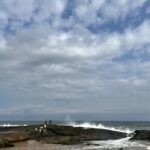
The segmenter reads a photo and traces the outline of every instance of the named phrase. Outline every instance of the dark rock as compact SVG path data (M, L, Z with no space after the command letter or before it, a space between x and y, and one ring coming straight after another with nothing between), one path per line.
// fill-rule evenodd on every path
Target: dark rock
M100 146L100 144L96 144L91 142L88 142L84 143L84 145L89 146Z
M129 140L145 140L150 141L150 130L137 130L135 131L133 137Z
M68 144L75 144L82 143L86 141L99 140L113 140L127 137L127 134L125 133L108 130L100 129L85 129L80 127L76 127L59 125L49 124L45 130L41 133L39 131L40 127L44 125L32 125L24 127L6 128L0 128L1 133L3 132L6 134L1 134L4 138L11 142L17 142L27 140L29 139L34 140L40 141L46 143L63 144L67 145ZM39 130L34 130L37 129Z
M53 137L48 137L42 138L41 137L40 142L45 143L46 143L49 144L47 143L56 144L69 145L73 145L81 143L81 139L79 137L75 136L51 136Z
M13 147L15 145L9 141L5 139L0 139L0 148L9 147Z
M108 130L98 129L86 129L79 127L75 128L75 127L68 126L64 126L50 125L52 126L48 126L47 130L47 134L46 132L45 136L41 136L37 137L37 139L42 141L43 142L45 141L46 143L69 144L73 144L80 143L85 141L100 140L112 140L117 139L124 138L128 135L125 133ZM44 137L46 138L43 138Z
M12 147L15 145L12 143L17 142L24 141L29 139L28 135L24 132L22 131L8 131L6 132L0 132L0 148L8 147Z
M10 142L16 142L25 141L29 139L29 137L26 132L20 131L13 131L11 132L5 132L1 133L1 137L4 139L8 140Z

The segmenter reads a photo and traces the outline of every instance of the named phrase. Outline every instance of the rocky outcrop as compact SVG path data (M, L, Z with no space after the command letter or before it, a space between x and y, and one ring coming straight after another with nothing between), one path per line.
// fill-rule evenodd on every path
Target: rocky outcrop
M29 137L26 132L20 131L9 131L7 132L0 132L0 148L7 147L12 147L15 145L12 143L23 141L25 141L29 139Z
M10 142L14 143L15 142L25 141L29 139L29 137L27 133L22 131L8 131L10 132L6 132L0 133L0 135L1 139L5 139Z
M52 126L48 126L46 132L41 135L35 134L34 134L35 136L33 138L40 141L47 143L60 144L75 144L80 143L85 141L100 140L111 140L123 138L127 136L127 134L125 133L108 130L98 129L86 129L79 127L75 128L75 127L68 126L64 126L50 125ZM30 134L33 136L33 133Z
M15 145L9 141L5 139L0 139L0 148L9 147L13 147Z
M81 138L83 140L107 140L118 139L123 138L127 136L126 133L118 132L109 130L99 129L85 129L80 127L76 127L75 129L75 127L67 126L52 126L54 127L50 126L52 127L47 128L47 130L52 132L56 135L65 136L77 136Z
M145 140L150 141L150 130L137 130L135 131L133 137L129 140Z
M9 142L11 143L28 140L28 139L35 140L45 143L60 144L65 144L63 145L72 144L76 144L81 143L86 141L99 140L112 140L117 139L124 138L128 135L125 133L108 130L100 129L86 129L79 127L75 127L59 125L47 125L47 126L46 130L44 127L43 132L39 132L40 127L44 125L31 125L29 126L24 127L6 128L0 128L0 139L5 139Z

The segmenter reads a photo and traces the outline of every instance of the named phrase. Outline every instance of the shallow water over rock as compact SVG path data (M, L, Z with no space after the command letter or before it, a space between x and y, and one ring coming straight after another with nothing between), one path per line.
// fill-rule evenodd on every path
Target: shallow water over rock
M16 143L15 146L17 147L7 148L3 148L0 150L146 150L148 149L143 147L138 148L134 147L128 148L101 148L97 145L89 145L85 144L75 145L67 145L51 144L45 144L32 140L28 140L30 141Z
M55 144L43 144L43 143L32 140L28 140L30 141L16 143L15 146L16 147L8 148L4 148L4 150L73 150L82 149L83 147L84 146L78 145L71 146L69 145L70 146Z

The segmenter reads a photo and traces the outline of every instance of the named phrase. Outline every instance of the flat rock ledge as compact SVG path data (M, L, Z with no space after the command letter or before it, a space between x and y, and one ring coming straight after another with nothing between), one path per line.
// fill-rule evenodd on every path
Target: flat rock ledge
M12 147L15 145L12 143L23 141L25 141L29 139L29 137L26 132L22 131L8 131L6 132L0 132L0 148L7 147Z
M56 144L70 145L75 144L79 144L87 141L98 140L112 140L119 139L127 137L127 134L122 132L118 132L109 130L97 129L85 129L80 127L76 127L60 125L47 125L47 129L46 127L43 132L39 132L40 127L44 125L29 125L31 126L20 127L0 128L0 147L9 147L13 146L14 143L17 142L28 140L35 140L43 143Z
M71 144L77 144L82 143L86 141L99 140L111 140L123 138L127 137L127 134L125 133L108 130L98 129L86 129L79 127L66 126L54 125L50 125L49 127L48 125L46 131L42 134L40 135L34 131L32 133L32 131L30 128L31 133L29 134L31 139L34 139L45 143L58 144L66 144L64 145Z

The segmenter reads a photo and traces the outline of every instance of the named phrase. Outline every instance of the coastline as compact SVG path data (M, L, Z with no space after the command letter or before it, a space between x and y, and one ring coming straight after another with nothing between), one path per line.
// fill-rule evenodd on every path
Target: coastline
M47 144L52 144L71 145L75 145L82 144L87 141L102 140L112 140L117 139L124 138L128 135L125 133L115 131L100 129L85 129L81 127L75 127L62 125L48 124L41 124L39 125L20 126L18 127L1 127L0 129L1 135L0 133L1 144L0 146L3 147L10 147L15 146L14 142L20 142L30 140L34 140Z
M126 133L115 131L103 129L95 129L91 128L87 129L80 127L75 127L63 125L49 124L46 125L46 129L44 124L39 124L37 125L33 125L13 127L0 127L0 137L1 143L3 139L6 144L1 144L1 148L2 149L4 149L4 147L11 147L8 149L12 150L16 150L18 148L27 150L30 149L41 150L40 146L41 147L44 147L44 150L54 150L52 149L59 150L67 150L65 149L72 150L88 149L113 150L147 150L147 147L142 146L138 147L138 146L133 147L135 146L128 147L120 145L118 147L114 148L108 148L102 147L100 142L101 141L106 144L110 142L121 142L121 141L125 142L130 138L127 138L128 134ZM140 138L143 133L142 129L141 131L136 133L140 133ZM145 131L144 132L149 135L149 132ZM40 131L41 127L43 128L42 132ZM138 138L137 134L135 137ZM133 137L133 141L134 143L134 139Z
M132 147L131 148L129 147L112 148L97 148L96 146L92 146L80 144L76 145L69 145L53 144L46 144L33 140L29 140L27 141L15 143L15 147L7 148L0 148L3 150L21 150L19 149L24 150L147 150L147 148Z

